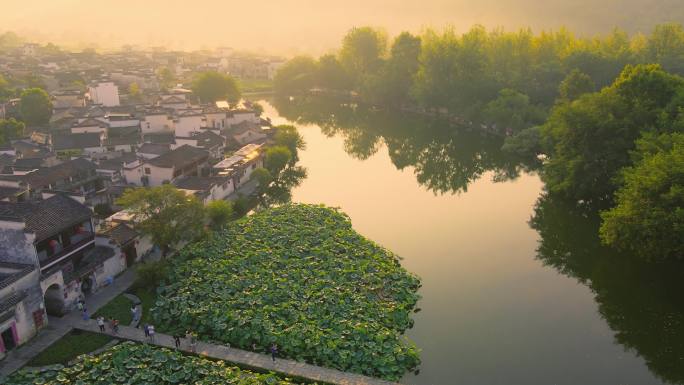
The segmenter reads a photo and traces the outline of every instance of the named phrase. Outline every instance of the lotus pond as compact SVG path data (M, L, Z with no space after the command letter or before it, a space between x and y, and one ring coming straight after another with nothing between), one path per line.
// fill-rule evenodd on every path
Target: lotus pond
M156 322L163 330L194 330L202 339L220 342L251 350L253 344L263 349L276 342L281 356L320 365L398 381L406 372L415 369L420 361L417 347L403 336L403 332L414 325L410 316L418 300L419 279L402 268L396 255L354 231L348 216L335 209L315 205L291 204L263 211L233 223L209 240L186 247L176 260L166 283L158 289L158 299L152 313L157 317Z
M54 365L51 369L40 372L21 371L9 378L7 385L60 384L94 384L155 384L159 385L168 384L249 384L294 385L294 383L273 374L263 374L255 373L231 366L222 361L216 361L185 355L173 350L128 342L124 342L97 356L81 356L82 360L71 366Z

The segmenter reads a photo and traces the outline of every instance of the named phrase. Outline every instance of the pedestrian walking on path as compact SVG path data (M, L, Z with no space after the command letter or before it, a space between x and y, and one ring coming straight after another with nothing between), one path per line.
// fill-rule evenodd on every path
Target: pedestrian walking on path
M190 331L187 331L186 333L186 337L189 341L189 345L191 352L195 353L196 351L196 345L197 343L195 334Z
M143 328L145 337L148 338L149 338L150 334L149 333L149 326L146 322L146 324L144 324Z
M105 322L104 317L100 316L97 318L97 322L100 332L105 332Z
M181 342L180 340L180 336L178 334L174 334L173 336L174 342L176 349L180 349Z
M139 321L138 320L138 314L137 305L133 305L130 310L131 312L133 322Z
M84 307L82 310L82 317L83 321L87 321L90 318L88 312L87 308Z
M149 337L151 342L154 342L155 330L153 325L149 325L148 327L148 331Z
M112 330L114 334L118 334L119 328L119 321L117 319L113 319L112 322Z
M270 350L272 357L273 362L275 362L276 356L278 352L278 349L276 344L275 343L271 346Z

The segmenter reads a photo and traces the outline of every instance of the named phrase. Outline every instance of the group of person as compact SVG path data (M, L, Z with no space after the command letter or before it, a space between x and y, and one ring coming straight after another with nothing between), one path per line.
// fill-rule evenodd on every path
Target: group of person
M189 330L188 329L185 333L185 337L188 342L189 340L189 347L192 353L196 352L197 340L197 335ZM176 349L180 349L181 345L181 339L182 337L180 333L174 333L173 336L174 342Z
M113 318L109 318L108 322L111 330L113 334L118 334L119 328L119 322L117 319ZM105 322L105 317L101 316L99 316L96 320L97 324L101 333L106 331Z
M197 335L189 330L187 330L184 336L189 343L189 350L195 354L197 345ZM153 343L155 342L155 335L156 333L154 325L146 323L143 326L144 335L146 339ZM113 334L118 334L119 328L119 321L114 318L110 318L108 323ZM100 332L106 332L106 322L105 317L99 316L96 320ZM80 300L77 305L82 312L84 321L89 318L86 306L84 301ZM268 350L270 352L273 362L275 362L278 352L278 348L277 344L273 343ZM174 342L176 350L181 348L181 339L182 337L180 333L176 333L172 335ZM136 304L131 307L131 313L134 321L138 320L140 316L140 313ZM256 344L252 344L252 350L256 352L258 349Z
M143 327L143 329L146 339L149 339L150 342L154 343L156 331L154 325L149 324L145 323Z

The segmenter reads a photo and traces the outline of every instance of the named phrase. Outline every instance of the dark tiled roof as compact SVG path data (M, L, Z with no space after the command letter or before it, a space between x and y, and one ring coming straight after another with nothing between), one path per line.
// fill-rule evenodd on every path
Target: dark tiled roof
M112 248L105 246L95 246L95 247L86 252L84 256L74 270L73 275L77 276L81 278L89 274L105 261L114 256L114 251Z
M171 151L169 144L143 143L138 150L139 153L150 154L161 155Z
M43 163L43 159L39 158L21 158L16 160L14 163L14 168L24 170L23 171L36 169L42 167Z
M171 133L163 133L145 134L142 140L146 143L161 144L171 144L175 142L174 137L174 133L170 132Z
M89 219L92 215L89 208L62 194L57 194L47 199L35 202L28 202L14 203L0 202L0 217L7 220L20 221L25 222L27 230L35 233L37 242L49 236L70 226L76 225Z
M177 168L181 168L192 163L208 158L208 152L204 150L187 145L183 145L174 150L148 161L149 164L158 167L169 168L173 167Z
M65 179L69 177L76 176L84 171L94 171L96 168L95 164L83 158L77 158L49 168L42 168L30 173L24 175L19 178L27 183L33 188L43 187Z
M121 136L109 136L104 142L105 146L128 145L135 145L141 142L140 136L136 134Z
M192 138L197 140L197 144L198 146L206 149L215 147L220 146L224 144L225 140L222 136L210 131L205 131L203 132L192 137Z
M139 233L129 226L122 223L117 225L106 230L102 235L109 238L117 244L121 246L125 245L134 240L139 236Z
M15 159L16 158L12 155L3 153L4 154L0 154L0 165L11 165L14 163Z
M108 130L108 134L110 137L113 136L121 136L136 135L140 136L140 129L139 125L133 125L135 126L114 127L110 127Z
M4 297L0 298L0 314L1 314L17 305L20 302L26 297L26 292L23 290L19 291L15 291Z
M112 171L122 170L124 161L120 158L116 158L114 159L108 159L100 160L97 164L97 169L100 170L114 170Z
M11 187L0 186L0 200L10 197L14 196L26 190L24 189L19 188Z
M52 136L52 144L55 151L63 150L78 149L101 147L100 137L100 133L83 133L81 134L55 135Z
M35 269L35 265L4 262L0 262L0 269L5 270L11 270L11 272L0 272L0 289L4 288L17 281L28 274Z
M22 140L19 140L12 143L12 145L16 152L21 154L23 158L43 158L51 154L47 149L46 149L36 144Z
M187 102L184 98L174 95L166 97L162 97L160 103L163 104L172 104L187 103Z
M94 118L86 118L80 123L74 124L73 127L90 127L95 126L99 127L104 128L108 127L108 124L104 122Z

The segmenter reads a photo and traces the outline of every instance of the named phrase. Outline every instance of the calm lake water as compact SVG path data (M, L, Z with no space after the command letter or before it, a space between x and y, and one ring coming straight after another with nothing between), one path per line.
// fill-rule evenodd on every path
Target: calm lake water
M594 236L596 221L548 198L541 199L543 186L536 174L523 171L499 153L500 140L441 127L338 105L311 103L297 104L261 102L274 123L295 123L308 145L300 154L301 164L308 169L308 177L293 192L293 201L336 206L349 214L356 230L402 256L404 267L422 277L420 312L414 315L415 327L406 334L422 349L420 373L406 375L403 384L502 384L633 385L683 381L684 376L681 277L631 264L615 264L617 257L602 249Z

